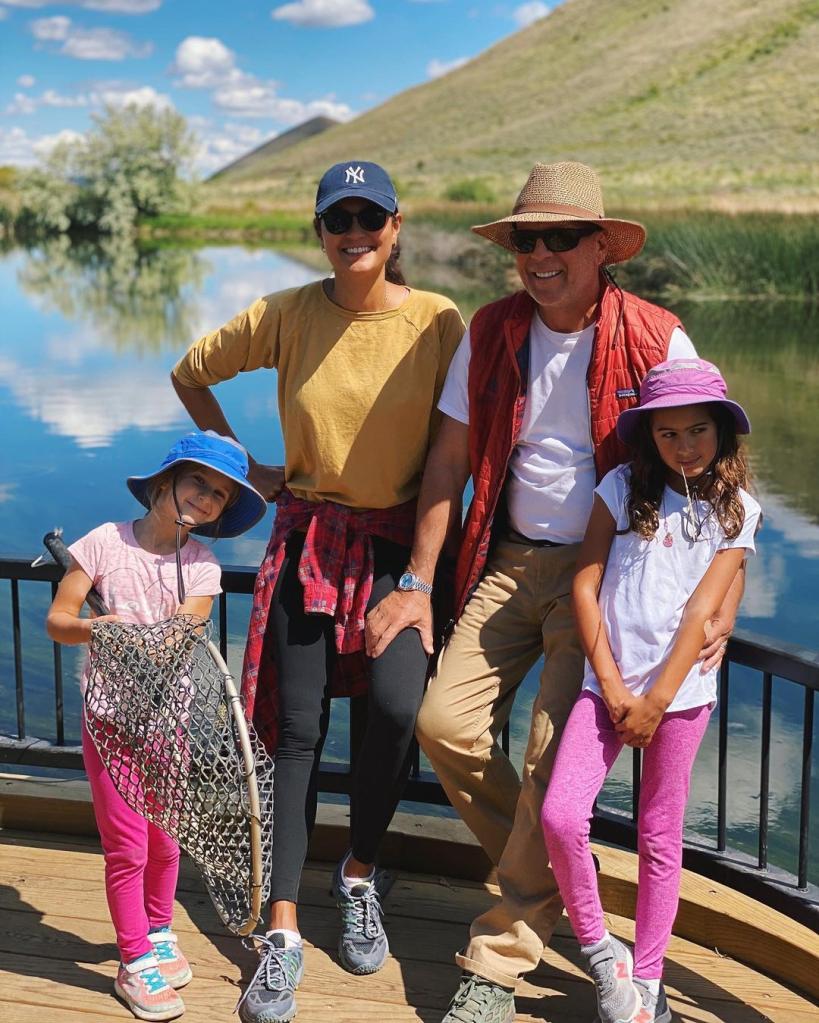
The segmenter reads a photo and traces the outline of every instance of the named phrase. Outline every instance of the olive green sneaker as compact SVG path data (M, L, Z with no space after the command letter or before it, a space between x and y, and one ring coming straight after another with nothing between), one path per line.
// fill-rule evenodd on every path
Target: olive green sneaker
M513 991L471 973L463 973L458 989L441 1023L513 1023L515 1012L514 996Z

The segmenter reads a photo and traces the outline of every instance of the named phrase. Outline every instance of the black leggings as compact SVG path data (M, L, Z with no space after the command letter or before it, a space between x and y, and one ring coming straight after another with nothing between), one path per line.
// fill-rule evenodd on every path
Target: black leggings
M271 901L296 901L308 842L316 816L318 768L330 718L329 682L336 659L333 618L324 614L305 614L303 588L296 572L304 541L303 533L293 533L288 539L271 606L268 625L275 633L279 697L279 736L276 756ZM424 691L427 657L416 629L404 629L379 658L368 661L367 723L356 766L351 795L351 846L354 857L365 863L374 862L379 843L390 824L408 776L414 725ZM374 578L369 608L376 604L394 588L408 561L409 549L373 536Z

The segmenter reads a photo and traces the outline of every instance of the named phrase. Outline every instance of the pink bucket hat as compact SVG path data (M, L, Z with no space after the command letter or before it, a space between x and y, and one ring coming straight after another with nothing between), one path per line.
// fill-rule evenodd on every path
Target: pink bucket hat
M657 409L678 407L697 404L718 403L729 409L733 415L738 433L747 434L751 432L750 422L743 408L737 403L727 398L727 386L719 370L714 364L700 358L684 358L665 361L654 366L646 374L640 386L640 404L622 412L617 421L617 435L626 444L632 444L641 413Z

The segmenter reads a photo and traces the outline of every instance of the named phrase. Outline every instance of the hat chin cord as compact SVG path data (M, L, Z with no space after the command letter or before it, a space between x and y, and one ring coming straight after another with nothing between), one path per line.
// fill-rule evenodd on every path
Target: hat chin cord
M175 555L176 559L177 587L177 593L180 606L185 603L186 595L182 571L181 554L181 532L182 528L191 525L182 519L182 515L177 496L176 489L176 478L172 483L172 495L177 514L175 522L176 530Z

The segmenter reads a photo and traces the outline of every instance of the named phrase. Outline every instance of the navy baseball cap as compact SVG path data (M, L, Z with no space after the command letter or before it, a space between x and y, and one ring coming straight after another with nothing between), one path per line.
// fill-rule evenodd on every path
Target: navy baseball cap
M345 198L360 198L369 200L390 213L397 213L398 203L396 191L392 181L386 171L376 163L363 161L350 161L336 164L326 171L319 183L316 196L315 215L319 216L335 203Z

